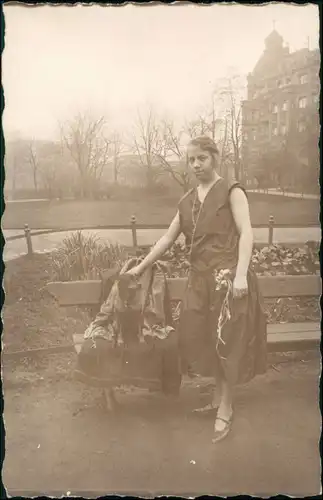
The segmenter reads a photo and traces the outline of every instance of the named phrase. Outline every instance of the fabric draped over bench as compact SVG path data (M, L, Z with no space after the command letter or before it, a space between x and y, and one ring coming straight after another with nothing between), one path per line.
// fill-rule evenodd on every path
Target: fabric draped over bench
M111 282L110 290L97 315L87 328L84 335L85 340L79 353L78 360L79 368L90 375L98 377L124 376L147 377L154 379L159 379L161 386L166 392L179 385L180 371L177 333L173 325L172 314L167 285L165 270L162 264L158 262L137 278L125 273L129 269L137 264L137 259L130 259L123 267L119 276Z

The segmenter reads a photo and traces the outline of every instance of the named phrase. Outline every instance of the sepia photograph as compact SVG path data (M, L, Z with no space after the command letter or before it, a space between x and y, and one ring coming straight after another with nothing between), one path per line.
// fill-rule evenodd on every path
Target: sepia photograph
M2 371L4 443L5 451L2 468L3 496L98 497L108 495L199 497L203 495L271 497L277 495L300 497L319 495L321 486L319 381L321 376L320 161L320 89L319 7L313 3L272 2L256 4L175 2L67 4L7 2L3 5L4 21L2 68L4 149L3 153L1 229L3 237Z

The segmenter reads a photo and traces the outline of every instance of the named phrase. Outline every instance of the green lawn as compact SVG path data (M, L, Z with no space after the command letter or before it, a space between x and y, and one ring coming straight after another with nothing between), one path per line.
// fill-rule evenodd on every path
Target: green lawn
M157 198L154 199L135 201L126 200L94 201L76 201L72 200L58 201L8 203L2 221L2 228L7 229L21 229L26 222L30 227L36 229L48 228L65 228L115 224L129 224L131 215L136 215L138 224L168 224L176 212L177 200ZM269 216L273 215L276 223L287 224L319 224L318 214L319 210L319 200L304 200L259 194L249 194L252 224L267 224Z

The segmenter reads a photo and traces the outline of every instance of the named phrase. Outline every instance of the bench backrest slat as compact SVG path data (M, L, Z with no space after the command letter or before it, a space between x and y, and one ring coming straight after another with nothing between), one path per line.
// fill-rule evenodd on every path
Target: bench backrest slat
M321 293L321 280L319 276L315 275L301 275L297 276L259 276L259 283L262 293L265 298L287 297L293 297L297 296L304 297L319 296ZM101 290L101 282L98 280L88 280L90 281L54 282L48 283L47 288L50 293L56 298L61 306L71 306L75 305L84 306L92 306L100 304ZM168 280L169 285L170 295L173 300L181 300L184 292L187 280L186 278L174 278Z

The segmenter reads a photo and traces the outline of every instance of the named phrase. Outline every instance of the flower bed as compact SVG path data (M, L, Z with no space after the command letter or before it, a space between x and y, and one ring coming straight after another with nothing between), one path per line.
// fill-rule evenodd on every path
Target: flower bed
M275 245L263 247L261 250L254 248L252 256L252 267L258 275L271 275L275 276L280 275L292 275L319 274L320 267L319 256L319 244L315 242L309 242L303 246L291 248L283 245ZM188 274L189 265L187 252L183 244L176 243L169 252L166 253L162 260L168 262L169 273L170 277L182 277Z
M252 266L257 275L266 276L319 274L320 270L319 253L319 244L314 242L309 242L303 246L291 248L281 245L266 246L259 250L255 247L252 257ZM273 323L296 322L319 321L320 317L320 307L319 300L315 298L293 297L288 298L268 299L265 300L265 308L268 322ZM180 244L175 244L170 251L166 253L163 259L168 265L169 277L184 277L188 275L189 265L187 258L187 253L184 246Z

